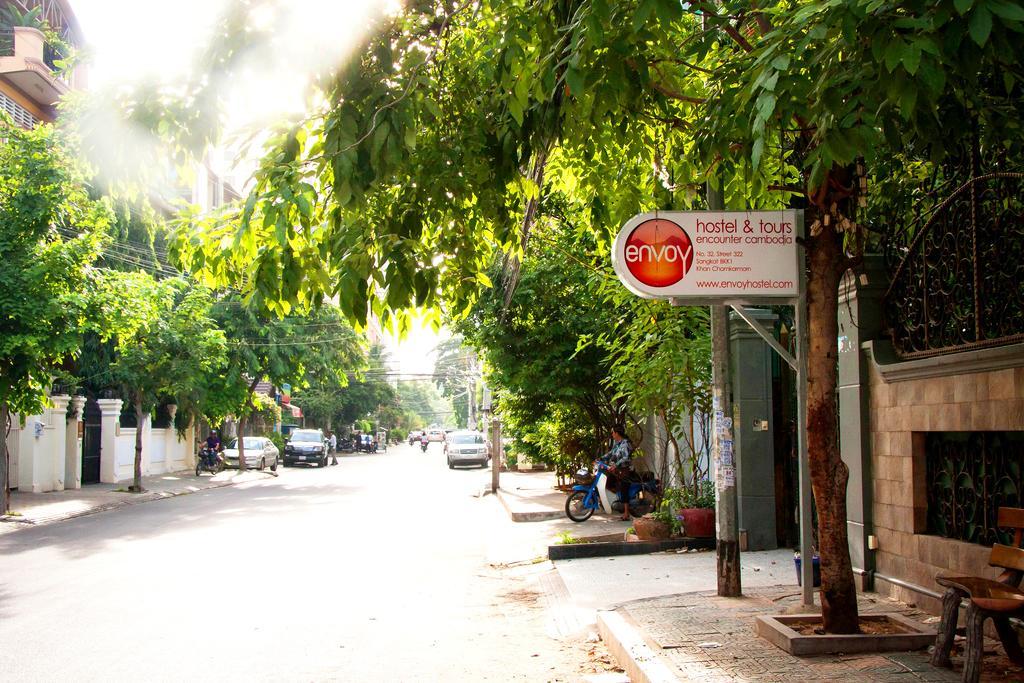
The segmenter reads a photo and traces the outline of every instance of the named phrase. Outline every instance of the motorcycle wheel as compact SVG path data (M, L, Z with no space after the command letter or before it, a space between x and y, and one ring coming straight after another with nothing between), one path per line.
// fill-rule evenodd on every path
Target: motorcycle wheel
M217 464L212 468L212 472L215 474L222 472L225 468L225 464L224 460L218 460Z
M594 512L594 508L588 508L584 506L588 492L580 491L574 491L568 497L566 501L565 508L566 515L574 522L583 522L590 518Z
M202 468L202 464L201 460L197 460L196 466L195 469L195 474L197 477L200 476Z

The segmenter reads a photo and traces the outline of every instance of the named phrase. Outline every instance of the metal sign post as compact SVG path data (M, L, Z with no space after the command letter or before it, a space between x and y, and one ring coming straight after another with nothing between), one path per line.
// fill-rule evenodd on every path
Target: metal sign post
M799 488L799 516L802 594L804 606L813 606L812 498L807 447L807 325L805 257L796 239L804 234L804 215L800 210L736 212L719 211L659 212L639 214L626 223L618 234L612 252L613 266L623 285L640 297L670 300L673 305L729 306L795 371L797 383L797 425ZM796 345L794 357L746 309L750 305L789 305L794 307ZM735 469L721 462L721 449L717 449L719 494L727 483L735 484ZM721 411L723 426L726 418L720 404L715 406L716 422Z

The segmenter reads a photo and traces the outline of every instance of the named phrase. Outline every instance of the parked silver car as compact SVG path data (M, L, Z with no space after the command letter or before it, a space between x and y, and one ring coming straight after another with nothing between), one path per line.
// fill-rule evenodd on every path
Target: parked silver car
M269 438L254 436L245 436L244 440L245 462L247 468L258 469L265 469L269 464L271 471L276 471L280 456L279 450ZM223 451L223 456L227 467L238 467L238 438L231 442L230 446Z
M486 467L489 460L489 451L487 439L481 432L468 430L451 431L446 440L445 449L449 468L453 468L458 465L474 465Z

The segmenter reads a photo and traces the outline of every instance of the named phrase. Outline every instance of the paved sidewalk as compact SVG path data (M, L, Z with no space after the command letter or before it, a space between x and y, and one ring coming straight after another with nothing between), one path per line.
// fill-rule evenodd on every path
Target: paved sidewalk
M123 506L197 492L203 490L244 483L276 476L268 471L263 472L252 470L241 473L234 470L226 470L216 475L203 474L197 478L192 471L186 471L143 477L144 494L134 494L127 491L130 481L114 484L92 484L76 489L44 493L26 493L14 491L11 496L11 514L0 516L0 534L9 533L17 530L112 509Z
M745 589L743 598L720 598L712 591L663 596L626 603L613 611L599 613L598 623L612 651L624 652L615 642L634 640L626 665L634 669L633 678L641 680L760 681L798 682L809 681L935 681L959 681L959 663L956 671L930 667L927 650L895 653L798 657L789 654L754 634L754 620L757 615L791 612L799 608L800 592L784 587ZM898 612L926 624L935 624L931 615L873 594L860 596L860 612ZM1009 661L987 657L986 673L1001 675L1008 670ZM635 644L636 633L640 634L644 644Z
M556 488L557 478L555 472L517 472L510 471L501 473L498 497L514 522L532 522L558 519L565 517L564 509L566 494Z
M757 615L800 611L800 595L790 550L741 553L744 598L734 599L717 598L715 552L670 552L636 556L555 561L559 580L548 589L561 597L556 626L563 633L597 624L603 640L634 681L776 681L780 682L829 681L958 681L963 662L956 657L954 671L934 669L928 662L928 651L796 658L755 635L754 620ZM1011 664L996 641L987 642L983 680L1024 680L1024 670ZM938 619L932 615L873 593L860 595L860 612L897 611L934 629Z

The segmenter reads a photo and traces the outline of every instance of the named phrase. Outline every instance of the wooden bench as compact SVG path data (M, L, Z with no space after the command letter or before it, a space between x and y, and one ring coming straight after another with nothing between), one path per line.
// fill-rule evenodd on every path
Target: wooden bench
M1024 656L1009 618L1024 616L1024 591L1019 588L1024 572L1024 508L999 508L997 524L1000 528L1014 528L1014 547L998 544L993 546L989 561L990 566L1002 568L1003 572L995 580L972 576L937 576L935 582L947 588L943 601L942 615L931 660L934 666L951 666L950 655L956 632L959 607L963 598L969 601L966 617L966 629L967 641L962 682L976 683L980 679L983 648L983 622L991 617L1008 656L1015 664L1024 665Z

